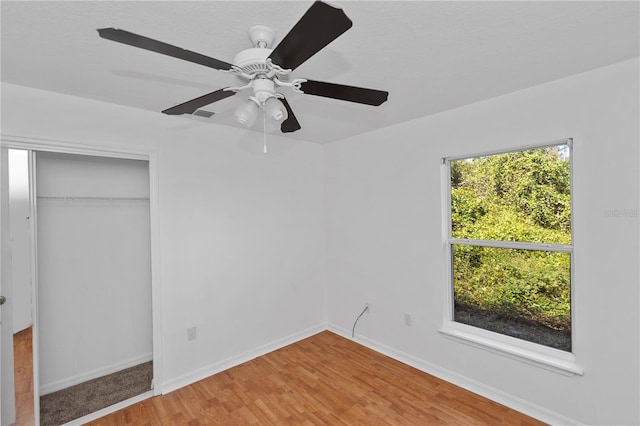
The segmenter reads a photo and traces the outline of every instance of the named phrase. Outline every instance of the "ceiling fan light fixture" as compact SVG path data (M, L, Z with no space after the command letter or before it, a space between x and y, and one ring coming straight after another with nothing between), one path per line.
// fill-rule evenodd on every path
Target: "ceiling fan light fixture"
M288 118L288 114L286 109L284 105L280 100L275 97L271 97L266 100L265 105L265 113L268 119L272 121L277 123L281 123Z
M241 104L235 110L234 114L238 122L249 128L255 123L259 110L259 106L253 99L249 99Z

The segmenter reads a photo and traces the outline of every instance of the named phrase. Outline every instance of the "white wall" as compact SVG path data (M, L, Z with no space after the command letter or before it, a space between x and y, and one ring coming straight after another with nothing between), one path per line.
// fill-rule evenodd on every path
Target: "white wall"
M3 84L2 109L3 133L152 151L158 154L163 376L166 387L175 387L224 364L228 360L269 344L326 325L348 331L366 299L373 308L358 324L358 335L460 379L503 394L508 398L525 400L543 410L590 424L635 424L638 419L638 217L607 217L606 210L638 209L638 61L631 61L322 147L270 136L271 154L261 155L261 135L198 121L156 114ZM576 292L575 351L586 375L570 378L449 340L437 332L442 322L445 281L441 245L440 158L566 138L574 137ZM187 342L186 327L198 326L198 340ZM414 327L403 326L403 312L414 313Z
M29 188L28 152L20 150L9 150L9 192L12 262L13 308L13 329L14 333L24 330L32 325L32 308L31 299L32 295L31 280L31 254Z
M204 120L175 117L81 99L2 83L2 134L10 135L107 147L114 149L145 151L157 155L158 216L161 316L162 385L168 390L189 382L272 345L288 341L322 328L326 322L324 200L321 146L288 140L274 135L268 135L269 155L262 154L262 137L260 133L215 125L215 118ZM197 327L197 340L187 341L187 327Z
M39 373L41 395L152 360L151 276L150 253L150 221L148 200L120 200L86 199L86 197L149 198L148 162L144 161L39 152L36 159L38 304L40 366ZM46 197L80 197L62 200Z
M511 401L524 400L532 410L590 424L639 424L639 276L638 272L639 142L639 67L636 59L328 145L326 151L328 241L328 322L334 328L348 332L366 300L371 303L371 313L361 318L356 332L372 345L386 349L427 368L444 373L467 385L477 385L495 395L506 395ZM442 239L440 158L450 156L465 155L558 140L574 137L575 289L575 330L574 351L585 372L584 376L568 377L448 339L437 331L443 323L446 284ZM411 328L403 324L403 312L414 314L414 324ZM617 217L607 214L615 210L628 213Z
M207 126L204 141L188 136L164 144L160 156L160 224L162 231L161 273L164 307L163 314L165 374L183 384L199 367L212 366L207 371L215 371L218 364L278 340L323 327L326 321L324 209L321 146L272 138L268 156L261 153L261 134L254 132L241 132ZM186 342L186 328L196 326L198 333L197 341Z

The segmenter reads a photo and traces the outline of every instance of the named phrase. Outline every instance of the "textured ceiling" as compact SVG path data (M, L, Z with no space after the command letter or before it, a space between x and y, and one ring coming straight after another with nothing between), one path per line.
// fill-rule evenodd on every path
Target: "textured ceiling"
M389 100L378 108L290 92L285 93L303 129L284 137L326 143L439 112L639 56L639 2L591 1L497 1L443 2L421 1L335 1L330 4L341 7L354 23L352 28L293 72L293 78L306 78L390 91ZM117 27L229 62L238 51L251 47L246 30L257 23L275 28L277 44L308 8L312 2L281 1L1 1L1 81L157 112L220 88L239 84L234 76L191 63L98 38L96 28ZM237 95L204 108L217 113L205 122L239 127L231 113L244 96ZM166 116L166 120L182 123L203 118Z

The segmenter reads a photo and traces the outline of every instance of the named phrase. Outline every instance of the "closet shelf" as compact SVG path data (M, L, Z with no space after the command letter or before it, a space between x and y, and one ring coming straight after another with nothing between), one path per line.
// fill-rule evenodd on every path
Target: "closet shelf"
M149 197L103 197L81 196L37 196L38 200L66 201L149 201Z

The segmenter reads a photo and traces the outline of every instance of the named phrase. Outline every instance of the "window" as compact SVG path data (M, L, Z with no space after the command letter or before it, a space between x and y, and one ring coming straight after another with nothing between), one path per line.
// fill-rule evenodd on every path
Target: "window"
M449 324L468 333L492 338L499 334L498 341L523 347L554 349L545 353L572 352L572 337L571 268L573 255L571 193L571 139L560 143L516 151L444 160L446 187L446 246L449 269Z

